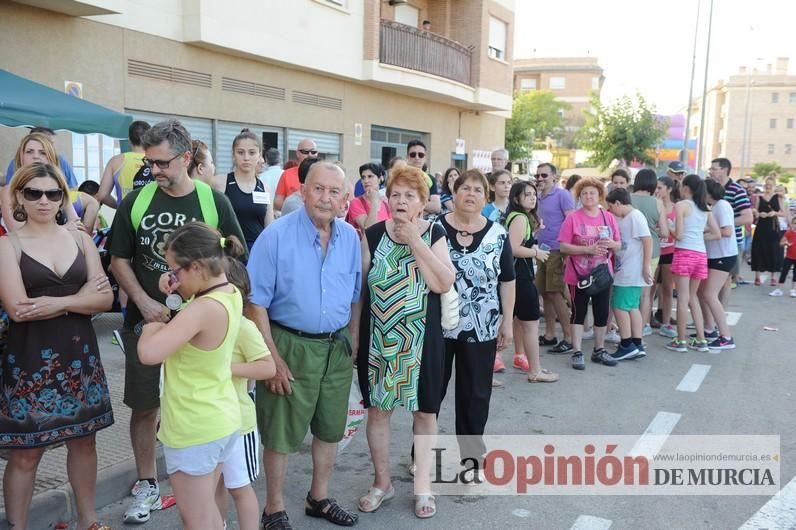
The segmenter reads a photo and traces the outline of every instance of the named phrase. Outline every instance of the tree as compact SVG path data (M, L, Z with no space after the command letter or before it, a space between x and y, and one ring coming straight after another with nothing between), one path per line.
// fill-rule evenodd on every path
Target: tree
M654 163L652 155L656 146L664 139L669 123L656 116L654 106L647 103L641 95L637 95L635 100L626 95L613 105L603 105L597 96L593 94L591 103L593 111L588 114L585 126L580 131L581 146L592 153L590 162L603 169L608 167L615 159L627 165L635 160L642 163Z
M754 164L752 170L752 174L756 177L763 177L767 176L772 173L779 174L783 172L783 168L775 161L769 162L759 162Z
M506 121L505 138L506 146L512 160L518 160L526 158L530 155L532 148L532 143L538 139L543 140L561 133L564 123L563 112L570 108L570 104L556 100L551 91L522 91L515 93L513 101L512 117Z

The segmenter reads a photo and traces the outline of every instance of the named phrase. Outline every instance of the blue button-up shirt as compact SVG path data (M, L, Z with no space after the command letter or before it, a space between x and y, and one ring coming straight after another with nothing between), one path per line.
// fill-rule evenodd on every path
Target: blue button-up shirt
M351 304L359 300L361 284L361 257L360 242L355 230L347 223L337 220L333 221L331 234L325 257L322 251L319 232L312 223L305 208L300 209L280 218L266 228L258 237L251 251L247 267L252 287L252 302L267 309L271 320L307 333L323 333L335 331L348 325L351 317Z

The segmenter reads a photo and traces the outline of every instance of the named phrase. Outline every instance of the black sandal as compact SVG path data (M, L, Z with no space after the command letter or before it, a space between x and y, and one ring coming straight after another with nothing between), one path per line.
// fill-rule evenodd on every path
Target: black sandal
M306 497L305 510L305 514L312 517L323 518L335 524L342 526L354 526L358 521L358 515L345 509L337 503L335 499L329 498L321 500L313 500L309 492Z
M261 522L264 530L292 530L286 511L278 511L280 512L275 512L269 515L263 512Z

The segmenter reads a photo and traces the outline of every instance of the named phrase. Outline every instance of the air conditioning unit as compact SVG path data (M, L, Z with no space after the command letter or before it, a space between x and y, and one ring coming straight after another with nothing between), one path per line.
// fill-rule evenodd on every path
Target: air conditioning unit
M407 0L388 0L389 5L393 6L407 3Z

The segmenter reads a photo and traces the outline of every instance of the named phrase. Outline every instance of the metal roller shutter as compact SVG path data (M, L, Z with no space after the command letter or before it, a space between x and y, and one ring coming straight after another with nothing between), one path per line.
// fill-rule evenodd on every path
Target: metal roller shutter
M135 120L142 120L147 122L151 125L172 118L178 119L191 135L192 139L198 139L206 143L212 151L214 146L213 141L213 127L212 120L208 119L174 115L146 112L128 109L126 112L132 115Z
M262 133L272 133L277 135L277 148L282 153L284 158L284 129L275 127L260 125L231 122L218 121L216 130L217 148L215 155L215 160L218 174L228 174L232 169L233 164L232 157L232 143L235 137L240 133L243 128L247 128L262 138Z
M322 157L332 161L341 160L341 135L337 133L331 133L303 130L287 129L287 148L291 154L291 158L295 158L295 153L298 143L303 139L308 138L314 140L318 150Z

